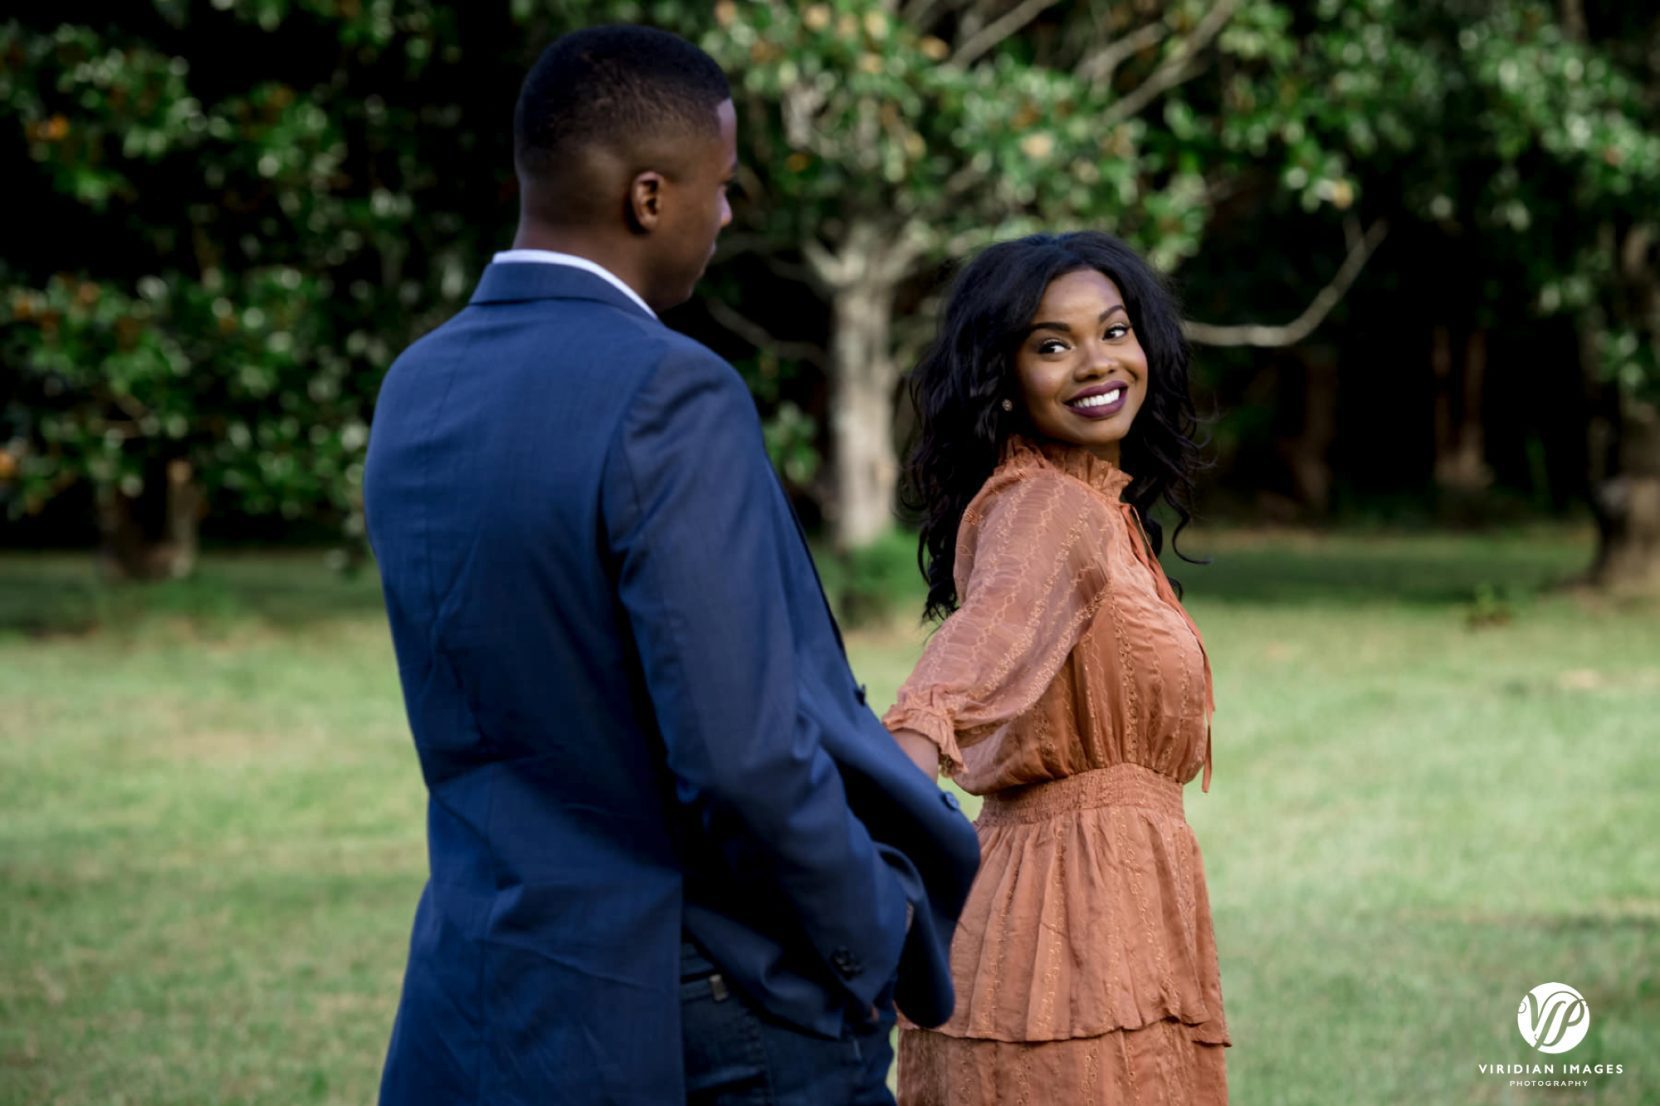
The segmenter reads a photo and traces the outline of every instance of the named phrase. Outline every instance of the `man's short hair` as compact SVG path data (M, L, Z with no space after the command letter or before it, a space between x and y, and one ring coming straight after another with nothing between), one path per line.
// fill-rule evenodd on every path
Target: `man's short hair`
M626 154L653 140L688 133L718 134L717 106L731 96L729 84L718 64L699 48L671 33L636 25L609 25L574 31L556 40L542 54L526 77L515 111L515 159L521 173L540 179L553 179L578 162L585 151L599 147Z

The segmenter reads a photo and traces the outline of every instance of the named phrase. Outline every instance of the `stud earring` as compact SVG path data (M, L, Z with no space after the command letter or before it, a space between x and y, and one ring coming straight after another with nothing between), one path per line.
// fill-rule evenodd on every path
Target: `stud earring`
M1006 398L1001 401L1001 407L1004 412L1012 412L1014 408L1013 403L1011 399Z

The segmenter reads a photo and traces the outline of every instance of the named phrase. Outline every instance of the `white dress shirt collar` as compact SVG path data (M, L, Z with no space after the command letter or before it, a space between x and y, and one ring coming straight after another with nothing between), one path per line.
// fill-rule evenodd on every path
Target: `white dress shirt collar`
M584 270L604 279L622 292L654 318L658 317L638 293L608 269L587 258L560 252L537 249L511 249L497 252L493 256L493 263L539 263L564 265Z

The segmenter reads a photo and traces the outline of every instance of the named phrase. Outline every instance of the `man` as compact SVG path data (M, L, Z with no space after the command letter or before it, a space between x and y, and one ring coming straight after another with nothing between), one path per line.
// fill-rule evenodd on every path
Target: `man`
M736 373L710 351L662 326L655 313L688 298L731 214L724 193L735 167L735 115L726 80L712 59L675 36L635 26L578 31L551 45L527 77L514 120L522 219L513 250L496 256L466 310L407 350L388 372L374 422L365 491L408 711L429 795L430 877L416 913L406 978L380 1094L386 1104L884 1102L894 1000L916 1022L936 1025L951 1012L947 944L979 857L972 827L883 731L853 680L797 525L766 459L754 406Z

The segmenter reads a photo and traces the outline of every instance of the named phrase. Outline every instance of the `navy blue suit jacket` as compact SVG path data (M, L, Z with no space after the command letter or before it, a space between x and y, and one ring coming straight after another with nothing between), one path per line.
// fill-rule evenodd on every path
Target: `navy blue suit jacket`
M669 1103L683 1100L678 969L683 927L751 1001L806 1030L831 1036L891 997L916 1022L938 1024L952 1009L947 946L979 857L973 830L951 801L910 764L870 710L851 673L798 526L766 458L754 404L736 372L704 347L668 329L608 282L571 266L501 262L488 268L468 308L408 349L389 370L377 405L364 484L369 532L378 558L408 714L427 788L430 877L417 908L404 987L380 1093L391 1104Z

